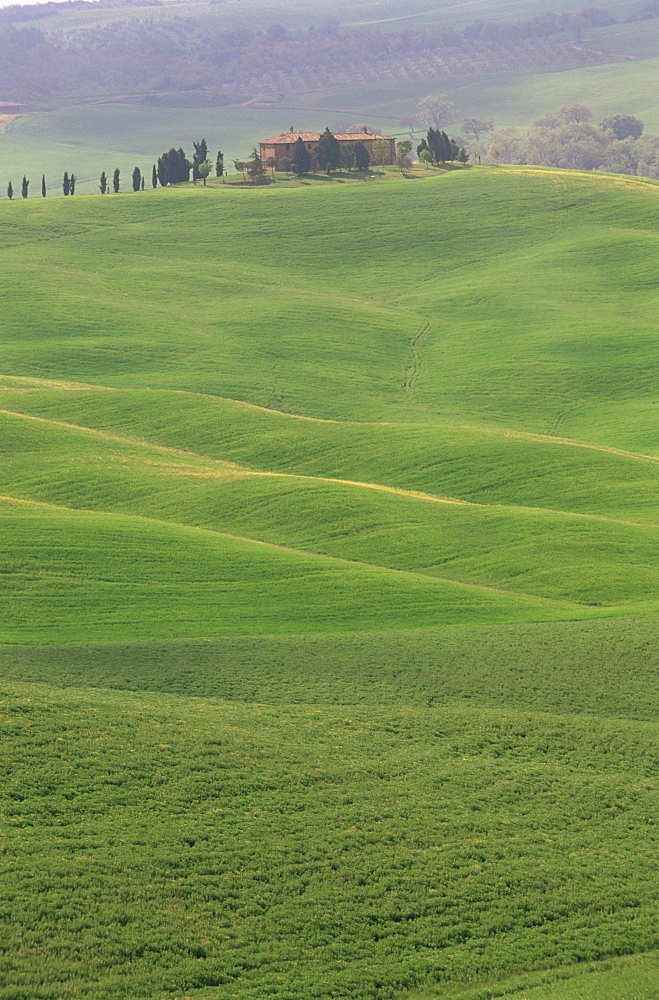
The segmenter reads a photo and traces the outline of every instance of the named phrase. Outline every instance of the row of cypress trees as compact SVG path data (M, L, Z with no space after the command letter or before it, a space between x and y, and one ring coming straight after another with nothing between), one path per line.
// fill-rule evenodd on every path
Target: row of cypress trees
M152 187L163 186L189 180L191 170L194 180L203 179L204 185L213 165L208 159L208 150L206 139L194 143L195 151L192 161L188 160L183 150L172 148L158 159L158 163L153 165L151 181ZM119 168L115 168L110 181L105 171L100 174L99 187L101 194L109 193L111 182L113 193L119 193L121 180ZM62 182L62 188L64 196L70 196L75 194L77 180L76 173L65 171ZM131 174L132 190L136 192L145 189L145 179L139 167L135 166ZM219 150L214 164L217 177L224 176L224 155ZM30 180L23 175L21 186L21 197L28 198ZM47 194L45 174L41 177L41 195L45 198ZM14 189L10 179L7 188L7 198L13 201Z

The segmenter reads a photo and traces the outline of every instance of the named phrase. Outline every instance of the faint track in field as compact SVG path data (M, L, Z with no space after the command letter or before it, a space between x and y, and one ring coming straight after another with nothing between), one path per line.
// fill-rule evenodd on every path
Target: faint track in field
M409 340L412 357L412 363L404 379L404 394L405 400L409 403L416 403L416 398L417 386L421 371L421 358L420 345L427 335L430 328L430 323L426 322L422 328Z

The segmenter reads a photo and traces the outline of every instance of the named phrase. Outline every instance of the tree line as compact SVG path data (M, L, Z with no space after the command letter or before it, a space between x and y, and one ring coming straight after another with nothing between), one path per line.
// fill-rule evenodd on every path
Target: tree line
M203 180L204 185L213 168L217 177L224 176L224 154L219 150L213 163L208 157L208 147L206 139L193 143L195 151L192 160L188 160L184 150L172 148L163 154L153 166L151 174L151 188L164 187L189 180L192 172L193 181ZM101 172L99 180L99 191L103 195L111 191L118 194L121 190L121 173L118 167L113 170L111 181L105 171ZM78 177L74 172L65 171L61 183L63 196L75 196ZM139 167L135 166L130 176L132 192L139 192L145 189L146 179ZM21 198L28 198L30 181L24 174L20 188ZM8 200L13 200L15 192L10 178L6 191ZM47 194L46 177L42 174L41 185L41 196L45 198Z
M450 25L419 29L411 24L400 30L382 30L373 25L341 26L331 19L299 29L273 24L262 30L247 28L213 31L206 18L187 8L186 16L172 20L157 15L144 21L121 19L76 28L74 45L70 27L49 22L47 30L38 26L38 15L65 12L67 4L37 5L0 9L0 90L5 100L38 101L45 95L69 97L116 94L118 80L130 80L131 93L158 93L167 78L167 89L234 95L236 90L269 94L353 83L357 72L365 80L395 79L410 80L517 69L537 70L609 61L594 46L566 45L566 35L578 43L588 32L616 20L605 8L588 6L571 13L547 12L514 21L478 19L458 30ZM659 7L655 1L629 0L627 19L659 16Z
M646 133L643 122L634 115L618 114L607 116L596 125L592 123L593 111L583 104L571 104L545 114L524 131L511 127L499 129L490 133L486 153L492 161L516 164L532 164L569 169L600 170L616 173L639 175L659 179L659 136Z

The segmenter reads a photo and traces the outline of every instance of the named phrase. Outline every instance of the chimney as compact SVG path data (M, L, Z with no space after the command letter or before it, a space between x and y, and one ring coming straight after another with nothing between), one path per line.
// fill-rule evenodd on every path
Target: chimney
M368 134L368 127L365 125L363 125L362 128L363 133Z

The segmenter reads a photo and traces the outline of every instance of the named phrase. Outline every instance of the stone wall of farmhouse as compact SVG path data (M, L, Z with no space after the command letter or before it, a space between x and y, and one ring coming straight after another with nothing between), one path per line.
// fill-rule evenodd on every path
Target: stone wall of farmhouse
M264 163L271 156L276 160L292 157L295 142L286 143L282 142L275 144L260 143L260 155ZM354 145L357 141L362 142L371 157L371 162L375 162L372 151L373 142L380 141L365 134L359 136L355 139L346 140L338 139L340 145ZM389 154L385 158L385 165L394 164L396 152L395 148L396 144L395 138L385 138L389 146ZM311 154L316 149L317 141L304 143Z

